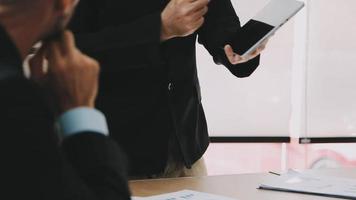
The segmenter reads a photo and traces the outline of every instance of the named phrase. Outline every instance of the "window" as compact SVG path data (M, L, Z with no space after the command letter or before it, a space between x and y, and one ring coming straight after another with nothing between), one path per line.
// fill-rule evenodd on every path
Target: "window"
M230 74L224 67L215 65L210 57L202 47L197 47L198 55L199 75L201 82L204 105L208 121L211 137L249 137L253 139L257 137L292 137L291 143L266 143L262 144L250 143L224 143L212 144L206 155L206 160L210 174L242 173L275 170L283 170L289 168L315 168L356 166L356 143L356 123L356 25L356 0L304 0L306 8L276 34L271 40L266 51L263 55L261 65L257 71L250 77L246 79L239 79ZM269 0L232 0L243 24L266 4Z

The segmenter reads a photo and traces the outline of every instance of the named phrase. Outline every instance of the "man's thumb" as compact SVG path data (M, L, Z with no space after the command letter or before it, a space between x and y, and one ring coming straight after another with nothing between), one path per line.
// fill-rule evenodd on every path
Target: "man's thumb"
M45 58L45 51L43 47L34 55L30 56L28 62L30 74L30 79L41 84L45 80L46 74L48 70L48 63L46 59Z

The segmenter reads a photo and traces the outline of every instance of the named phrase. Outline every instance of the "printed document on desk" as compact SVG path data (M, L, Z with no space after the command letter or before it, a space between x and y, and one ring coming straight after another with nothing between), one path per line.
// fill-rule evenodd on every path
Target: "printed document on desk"
M307 194L324 196L341 198L348 199L356 199L356 180L354 179L341 178L328 176L315 176L315 175L299 173L294 171L291 171L287 173L280 176L271 177L260 185L260 189L280 191L287 192L291 192Z
M177 192L154 196L148 197L133 197L132 200L236 200L236 199L225 197L217 195L214 195L206 193L199 192L188 190L183 190Z

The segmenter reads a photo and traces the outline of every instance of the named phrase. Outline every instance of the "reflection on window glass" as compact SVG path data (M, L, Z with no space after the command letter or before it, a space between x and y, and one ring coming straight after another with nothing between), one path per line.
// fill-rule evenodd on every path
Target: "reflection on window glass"
M356 145L351 143L349 144L318 144L302 145L297 143L293 143L288 146L287 150L288 154L288 168L309 169L316 169L335 168L356 167Z
M255 173L273 171L280 171L281 169L283 159L282 158L283 153L282 148L282 144L248 144L232 143L230 144L211 144L204 158L207 166L209 175L235 174L244 173Z
M356 167L356 144L315 144L305 145L299 144L298 140L294 140L289 144L244 144L238 143L222 144L211 144L207 152L204 157L208 170L209 175L237 174L244 173L259 173L272 171L279 172L288 169L317 169L340 168Z

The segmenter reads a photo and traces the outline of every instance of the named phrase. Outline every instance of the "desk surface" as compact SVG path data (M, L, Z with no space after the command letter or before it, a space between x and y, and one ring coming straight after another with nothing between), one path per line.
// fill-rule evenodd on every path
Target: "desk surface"
M334 200L337 198L331 198L291 193L279 192L260 190L256 189L265 178L274 175L266 174L245 174L241 175L235 175L217 176L194 178L163 179L159 180L154 180L130 181L130 187L134 196L148 196L171 192L175 192L180 190L187 189L221 195L234 198L241 200L316 200ZM323 170L307 171L319 175L327 175L351 178L356 178L356 169L332 169L328 170Z

